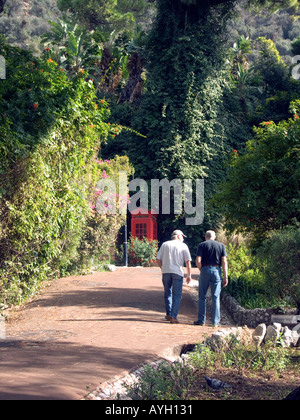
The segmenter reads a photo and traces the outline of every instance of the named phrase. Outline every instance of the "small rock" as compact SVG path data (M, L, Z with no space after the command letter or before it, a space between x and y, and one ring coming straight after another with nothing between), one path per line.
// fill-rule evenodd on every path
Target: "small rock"
M220 332L215 332L217 333L213 333L209 341L210 341L210 345L213 350L216 351L222 347L226 341L225 340L225 335Z
M300 339L300 336L297 331L293 331L292 329L291 334L292 340L291 345L294 347L296 347L299 339Z
M252 335L253 340L259 347L261 343L262 343L266 334L267 328L265 324L263 323L258 325Z
M283 329L281 340L282 347L286 348L291 346L292 341L292 333L290 329L286 326Z
M273 324L268 326L267 329L265 337L265 342L270 341L274 343L274 345L277 341L280 335L281 328L281 324L277 323L273 323Z
M293 331L297 331L300 336L300 323L299 323L291 330Z

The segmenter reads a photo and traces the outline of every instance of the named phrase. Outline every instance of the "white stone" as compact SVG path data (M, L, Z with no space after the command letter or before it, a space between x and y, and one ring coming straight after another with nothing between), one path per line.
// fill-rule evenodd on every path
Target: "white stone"
M296 347L299 339L300 339L300 336L297 331L292 330L291 333L292 343L291 341L292 346Z
M292 336L291 331L286 325L283 329L282 335L281 339L282 347L286 348L291 346L292 340Z
M274 343L275 344L278 339L280 335L281 328L281 324L277 323L273 323L273 324L268 326L266 332L265 338L265 342L270 341Z
M300 323L299 323L291 330L293 331L297 331L300 336Z
M253 341L259 346L263 341L266 334L266 330L267 330L266 324L262 323L257 326L252 335Z

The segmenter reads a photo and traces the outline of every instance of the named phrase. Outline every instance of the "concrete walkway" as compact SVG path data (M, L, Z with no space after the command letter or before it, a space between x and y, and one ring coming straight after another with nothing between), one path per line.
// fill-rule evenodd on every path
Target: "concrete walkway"
M197 319L197 312L187 286L185 286L179 316L180 325L171 324L165 321L163 292L160 269L156 268L121 268L111 273L98 273L86 276L70 277L56 280L39 296L23 308L16 311L6 324L6 340L0 340L0 400L78 400L102 383L149 360L164 356L169 349L175 346L203 341L205 335L213 332L212 327L198 327L193 325L193 321ZM194 273L196 279L197 269Z

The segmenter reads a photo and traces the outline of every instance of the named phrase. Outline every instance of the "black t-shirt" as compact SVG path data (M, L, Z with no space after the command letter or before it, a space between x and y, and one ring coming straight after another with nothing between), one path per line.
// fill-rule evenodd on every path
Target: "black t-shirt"
M224 244L221 243L215 240L207 240L199 244L198 248L197 255L201 257L201 264L202 266L206 265L221 266L221 260L223 256L227 256L226 251Z

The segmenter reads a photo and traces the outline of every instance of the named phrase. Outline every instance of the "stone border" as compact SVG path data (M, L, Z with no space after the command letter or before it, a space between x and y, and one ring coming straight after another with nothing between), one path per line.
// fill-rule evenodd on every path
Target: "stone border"
M242 326L246 325L250 328L255 328L259 324L265 323L266 324L270 324L272 315L277 314L279 310L273 309L259 309L261 308L251 310L243 308L233 297L226 292L222 290L221 297L221 302L225 309L229 314L233 321L238 325Z
M84 400L131 400L127 393L126 385L132 385L138 382L139 377L143 374L147 366L151 366L155 368L159 366L163 362L167 361L164 359L158 359L154 361L147 361L139 367L126 372L126 371L119 375L114 377L109 380L105 382L100 384L95 390L91 392L82 399Z

